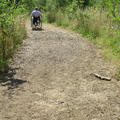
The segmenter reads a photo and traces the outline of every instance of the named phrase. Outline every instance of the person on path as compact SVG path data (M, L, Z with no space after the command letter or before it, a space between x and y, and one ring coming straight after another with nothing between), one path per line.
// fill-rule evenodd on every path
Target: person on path
M36 7L34 11L32 11L31 16L31 21L32 25L36 25L35 24L37 21L38 19L40 24L41 21L41 28L42 26L42 22L41 18L42 20L42 15L40 11L39 11L37 7Z

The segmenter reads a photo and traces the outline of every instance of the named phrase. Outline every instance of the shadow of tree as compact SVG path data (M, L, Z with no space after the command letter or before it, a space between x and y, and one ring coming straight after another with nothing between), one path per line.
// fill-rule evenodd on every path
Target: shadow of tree
M8 73L1 74L0 77L0 85L3 86L7 86L9 91L9 89L14 89L20 87L18 86L24 83L28 81L25 80L17 79L14 78L15 73L16 75L16 70L20 68L13 68L11 69L10 69Z

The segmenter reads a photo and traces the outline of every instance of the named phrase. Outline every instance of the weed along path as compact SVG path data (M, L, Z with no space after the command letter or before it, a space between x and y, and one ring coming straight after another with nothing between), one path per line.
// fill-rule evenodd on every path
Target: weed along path
M11 70L5 78L0 80L0 120L119 120L120 114L120 83L114 79L114 66L109 63L103 59L99 53L99 49L94 46L91 42L84 38L80 35L71 31L55 27L51 25L44 25L44 30L40 31L32 31L28 23L27 27L28 37L24 41L22 46L16 55L15 55L11 64ZM102 80L93 74L98 74L102 76L109 77L112 79L110 81Z

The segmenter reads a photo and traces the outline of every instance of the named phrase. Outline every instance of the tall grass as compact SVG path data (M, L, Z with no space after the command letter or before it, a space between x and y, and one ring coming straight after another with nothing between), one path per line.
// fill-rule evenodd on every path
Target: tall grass
M21 3L16 1L0 0L0 72L7 72L9 68L9 61L10 59L13 55L19 45L21 44L24 37L26 33L25 30L25 24L23 15L24 15L26 11L25 6Z
M17 20L11 27L7 28L3 25L0 29L0 72L7 72L9 68L9 60L13 55L13 54L16 50L20 44L21 44L23 39L26 34L25 28L25 24L24 20L20 19L22 20Z

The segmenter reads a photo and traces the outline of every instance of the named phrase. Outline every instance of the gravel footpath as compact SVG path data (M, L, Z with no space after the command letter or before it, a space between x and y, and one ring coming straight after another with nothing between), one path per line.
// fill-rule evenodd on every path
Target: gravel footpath
M66 30L46 24L44 26L44 30L40 31L32 31L28 22L27 27L28 37L24 41L22 46L16 55L15 55L11 64L11 70L5 78L0 80L0 120L119 120L120 114L120 86L119 82L114 79L114 75L115 67L103 59L99 52L100 50L88 40L84 38L80 35L69 30ZM101 80L90 74L95 73L99 74L103 76L112 78L112 80L110 81Z

